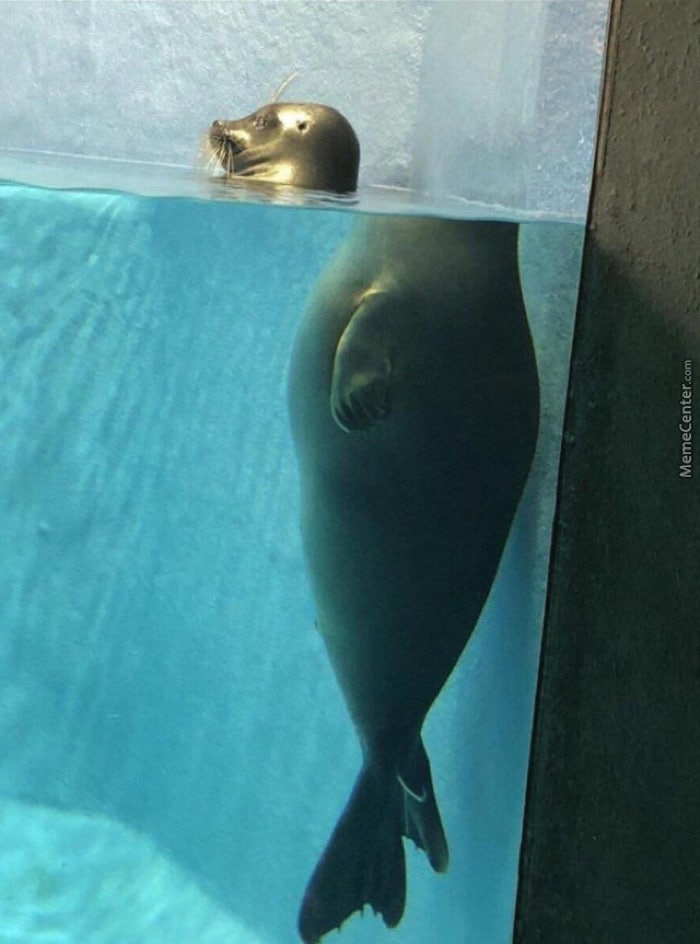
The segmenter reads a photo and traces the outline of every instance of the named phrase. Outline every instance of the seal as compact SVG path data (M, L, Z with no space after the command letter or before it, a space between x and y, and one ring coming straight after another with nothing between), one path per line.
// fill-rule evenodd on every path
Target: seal
M310 880L300 910L299 931L304 943L313 944L368 903L390 928L398 924L405 908L406 886L403 836L424 850L434 871L448 868L448 848L434 792L429 761L421 736L422 722L468 642L490 590L531 463L537 438L539 399L537 369L518 278L517 223L369 216L362 217L317 285L297 333L290 365L288 388L289 415L300 472L304 550L317 610L317 622L362 746L363 764L348 802Z
M297 332L288 377L288 407L300 474L304 551L317 610L317 622L363 749L363 764L350 797L306 889L299 916L299 932L305 944L313 944L369 903L391 928L400 922L407 898L403 836L424 850L434 871L447 869L449 854L421 733L422 723L469 640L492 585L532 460L537 437L539 402L537 370L518 277L516 223L421 218L362 216L318 283ZM358 140L346 119L327 105L274 103L238 121L214 121L207 139L212 155L230 177L342 193L356 188L359 160Z
M360 155L359 142L351 125L343 115L329 106L312 103L284 103L272 102L244 118L233 120L214 120L204 143L208 156L220 165L228 177L258 182L339 193L348 193L356 190Z

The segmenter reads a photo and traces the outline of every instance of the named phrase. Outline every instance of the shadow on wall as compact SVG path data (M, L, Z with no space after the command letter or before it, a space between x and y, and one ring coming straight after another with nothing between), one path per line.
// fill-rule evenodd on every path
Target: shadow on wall
M428 27L422 64L415 158L412 168L412 186L435 196L450 194L495 205L584 219L588 198L608 5L607 0L583 3L566 1L554 3L510 2L435 4Z

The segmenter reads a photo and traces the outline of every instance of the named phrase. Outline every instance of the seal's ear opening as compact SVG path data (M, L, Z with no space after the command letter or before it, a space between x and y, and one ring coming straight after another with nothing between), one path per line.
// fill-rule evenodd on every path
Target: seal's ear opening
M297 121L296 126L299 131L303 133L308 130L309 124L306 119L301 119Z

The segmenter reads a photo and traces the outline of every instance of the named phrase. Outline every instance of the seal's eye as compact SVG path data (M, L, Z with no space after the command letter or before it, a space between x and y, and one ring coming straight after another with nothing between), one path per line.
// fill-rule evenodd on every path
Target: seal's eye
M256 130L261 130L265 128L267 124L266 118L262 115L257 115L255 118L253 123Z
M297 129L301 132L305 132L308 128L308 121L306 120L301 120L297 121Z

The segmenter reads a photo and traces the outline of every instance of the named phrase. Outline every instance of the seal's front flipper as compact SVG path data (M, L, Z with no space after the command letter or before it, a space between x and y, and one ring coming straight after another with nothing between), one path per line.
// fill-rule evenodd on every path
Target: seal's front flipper
M364 295L339 340L335 355L331 385L330 404L335 422L346 432L369 429L391 411L392 352L390 339L398 300L388 292L372 291Z
M323 935L340 927L348 917L368 904L381 916L388 927L397 926L403 914L406 895L405 859L402 841L402 797L399 783L389 772L381 771L366 765L361 771L347 805L312 876L304 896L299 917L299 932L305 944L316 944Z

